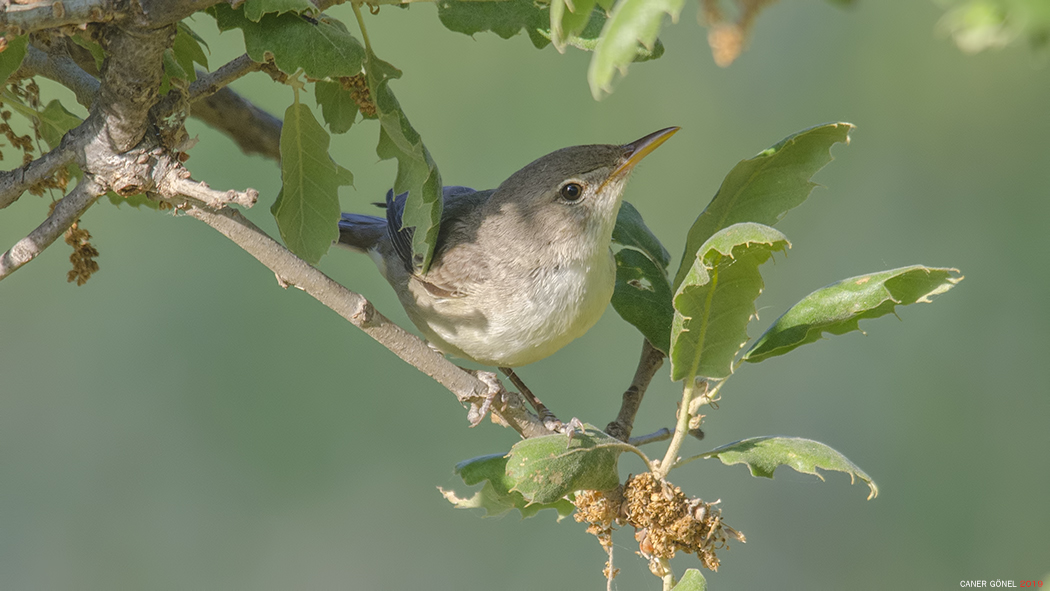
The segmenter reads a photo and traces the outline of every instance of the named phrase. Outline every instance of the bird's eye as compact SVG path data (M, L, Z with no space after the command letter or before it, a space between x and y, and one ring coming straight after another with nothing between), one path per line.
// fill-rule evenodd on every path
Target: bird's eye
M562 186L560 193L562 198L568 201L577 201L583 194L583 188L579 183L571 182Z

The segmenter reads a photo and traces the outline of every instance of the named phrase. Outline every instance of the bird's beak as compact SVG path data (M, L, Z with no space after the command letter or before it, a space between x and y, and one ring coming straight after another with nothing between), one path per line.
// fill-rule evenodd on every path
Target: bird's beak
M633 142L623 145L625 151L623 160L610 175L609 178L615 178L628 173L646 156L653 151L681 128L676 126L663 129L652 133Z

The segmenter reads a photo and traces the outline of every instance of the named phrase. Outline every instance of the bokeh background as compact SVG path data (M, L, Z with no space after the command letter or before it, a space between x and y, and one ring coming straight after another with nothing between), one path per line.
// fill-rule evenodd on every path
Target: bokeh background
M844 453L876 479L882 494L866 502L867 487L835 472L823 481L780 467L774 481L751 478L745 467L698 461L672 474L673 481L706 500L722 499L723 518L749 538L723 553L720 572L706 574L713 589L948 589L970 579L1034 580L1050 573L1050 397L1047 238L1050 228L1050 69L1024 45L968 56L936 30L944 8L928 1L860 2L851 10L798 1L775 4L759 18L748 51L728 70L714 66L693 2L662 35L666 56L634 67L609 98L594 103L584 79L590 53L534 49L526 37L466 36L443 29L431 3L365 15L376 52L405 72L392 87L450 183L489 188L532 159L567 144L627 142L661 127L678 124L683 130L637 169L627 195L677 258L690 224L733 165L802 128L837 119L857 124L852 140L816 178L823 186L779 225L795 246L767 268L754 336L801 296L839 278L916 263L959 267L967 279L932 305L913 305L862 327L869 333L838 336L738 371L705 422L706 441L687 443L688 454L754 435L778 434L817 438ZM551 512L522 522L515 512L494 520L450 507L435 487L467 489L451 471L457 460L508 449L515 434L487 423L471 430L453 396L301 292L279 289L272 274L221 236L191 218L100 203L82 218L100 252L101 271L81 288L65 283L68 249L60 243L0 285L0 589L604 589L602 548L571 519L557 524ZM559 415L604 424L613 417L635 365L641 338L611 310L593 330L561 352L519 372ZM196 177L220 188L258 187L263 199L248 217L275 233L268 210L281 182L274 162L242 155L229 140L191 120L200 141L188 164ZM368 211L393 180L394 166L375 157L377 124L367 121L333 140L332 155L356 174L356 186L341 193L345 210ZM367 258L333 250L320 267L407 326L403 311ZM658 589L627 530L616 537L617 589ZM660 372L637 422L638 434L671 425L679 390ZM4 249L40 222L50 200L26 196L0 214ZM292 99L292 91L256 73L234 87L279 117ZM200 15L192 25L210 41L213 67L235 56L240 32L219 36L211 19ZM330 11L355 29L348 5ZM698 566L695 558L679 557L675 570ZM642 467L625 457L623 475Z

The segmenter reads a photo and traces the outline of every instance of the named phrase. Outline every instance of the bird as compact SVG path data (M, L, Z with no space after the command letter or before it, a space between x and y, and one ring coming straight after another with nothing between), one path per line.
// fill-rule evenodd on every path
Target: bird
M392 189L385 197L386 217L342 213L337 244L369 255L395 291L408 316L433 347L444 353L502 370L518 387L524 387L512 370L548 357L593 327L608 306L614 290L616 267L610 243L626 183L635 165L680 129L670 126L623 145L596 144L567 147L542 156L509 176L498 188L480 191L461 186L443 186L443 208L431 265L425 273L418 272L412 256L412 228L401 225L408 193L395 196Z

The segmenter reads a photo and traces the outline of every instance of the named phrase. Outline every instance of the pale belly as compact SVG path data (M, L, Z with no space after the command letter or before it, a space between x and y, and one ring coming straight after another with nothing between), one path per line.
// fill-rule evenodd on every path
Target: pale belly
M444 352L489 366L518 367L547 357L583 334L597 322L610 302L615 282L615 265L612 255L587 263L580 262L534 274L523 288L517 289L505 282L491 282L483 292L462 297L406 305L410 318L432 343Z

